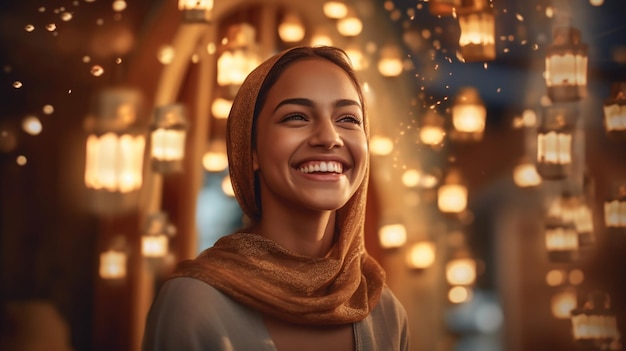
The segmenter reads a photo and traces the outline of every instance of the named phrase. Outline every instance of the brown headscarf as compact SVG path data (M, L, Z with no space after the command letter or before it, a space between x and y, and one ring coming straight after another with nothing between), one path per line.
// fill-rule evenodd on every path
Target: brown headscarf
M196 259L182 262L173 275L197 278L209 284L239 302L274 318L294 323L312 325L334 325L350 323L364 319L377 304L384 284L385 273L378 263L366 252L364 244L364 222L368 165L365 179L352 198L337 212L336 241L325 257L305 257L289 251L263 236L243 231L228 235L217 241L214 246L203 251ZM304 47L290 49L271 57L250 73L240 88L234 101L227 124L227 141L230 176L237 199L245 215L254 222L260 218L252 159L255 106L264 102L257 101L262 86L270 70L284 68L280 60L288 51L297 50L304 52L302 57L311 57L314 50L342 52L331 48L313 49Z

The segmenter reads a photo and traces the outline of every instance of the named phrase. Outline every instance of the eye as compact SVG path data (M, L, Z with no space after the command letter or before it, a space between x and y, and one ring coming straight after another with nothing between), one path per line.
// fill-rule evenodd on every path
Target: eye
M362 125L362 122L360 118L353 115L343 115L345 116L341 116L338 120L340 122L346 122L355 124L359 126Z
M291 113L283 118L281 121L283 122L296 121L306 121L308 120L306 116L300 113Z

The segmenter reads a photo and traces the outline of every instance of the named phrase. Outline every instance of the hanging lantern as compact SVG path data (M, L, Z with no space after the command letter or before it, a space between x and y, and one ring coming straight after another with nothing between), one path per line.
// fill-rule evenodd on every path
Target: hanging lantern
M183 12L183 18L185 22L207 22L211 20L211 16L214 5L214 0L178 0L178 6L179 10Z
M157 212L148 216L142 237L142 256L150 258L161 258L167 255L169 247L169 238L174 235L176 230L173 225L170 224L165 213L161 212Z
M574 341L590 349L603 350L607 350L610 345L616 340L620 340L620 334L617 325L616 315L611 307L610 298L608 294L597 291L590 293L588 298L582 307L574 309L571 314L572 330Z
M619 182L613 186L610 197L604 203L604 218L605 226L608 230L616 232L626 233L626 181L624 182Z
M573 109L569 109L565 107L550 106L545 109L543 119L537 131L537 170L543 179L558 180L566 178L571 171L573 147L574 121L576 117Z
M311 37L310 44L312 46L333 46L334 44L332 37L326 29L326 27L318 26L314 29L314 33Z
M349 58L353 68L356 71L360 71L366 69L369 65L369 64L363 52L358 44L354 43L349 43L351 44L347 44L345 51Z
M115 280L124 279L127 274L127 262L128 254L126 249L125 240L121 235L114 238L111 248L100 254L99 267L99 274L102 279Z
M556 27L554 31L553 43L547 48L545 77L547 88L547 94L553 102L575 101L579 100L586 95L587 78L588 50L586 45L581 43L580 31L571 27Z
M528 158L524 158L513 168L513 178L516 185L521 188L528 188L535 187L541 184L541 177L538 173L535 164L527 159Z
M452 286L448 292L448 300L452 303L458 304L465 303L471 300L473 294L471 289L467 287L463 286Z
M232 107L233 101L232 99L227 99L217 96L213 101L211 107L211 114L215 119L219 119L223 120L227 119L229 114Z
M575 215L574 222L578 235L579 245L582 247L590 245L595 242L595 238L593 220L593 216L592 211L588 203L580 203L576 209Z
M452 108L452 120L454 129L451 133L451 137L455 140L460 141L481 141L486 123L486 109L482 100L479 95L477 89L470 87L466 87L459 90Z
M323 5L323 11L325 16L330 19L340 19L345 17L348 13L348 8L344 1L326 1Z
M305 28L299 15L295 12L291 11L286 13L278 27L279 36L283 42L290 43L296 43L301 41L305 36Z
M438 207L441 212L446 213L454 213L454 214L463 212L467 206L467 201L468 191L466 186L461 183L462 179L459 170L450 170L444 181L440 186L438 190Z
M345 37L354 37L360 34L363 28L363 23L352 8L348 8L346 16L338 20L336 24L337 29L340 34Z
M85 128L88 133L86 144L86 159L84 179L85 185L92 193L93 206L96 211L103 214L111 214L120 213L130 209L137 204L139 191L142 185L143 166L145 143L145 136L144 129L137 126L137 122L141 113L142 98L140 93L136 90L121 88L112 88L104 91L97 96L96 103L96 113L87 117L85 121Z
M373 133L373 134L370 140L370 150L373 155L383 156L391 154L394 148L394 144L392 139L384 135Z
M205 170L209 172L221 172L227 169L228 165L228 160L226 152L226 141L222 138L217 138L210 141L208 148L202 158L202 163Z
M431 266L435 262L436 254L435 246L434 242L430 241L422 241L413 244L409 249L406 255L406 263L409 268L415 270L422 270Z
M172 104L158 107L155 112L155 120L152 127L151 138L151 146L152 168L157 172L164 173L177 172L182 170L182 162L184 158L185 150L185 142L188 126L185 106L181 104Z
M616 83L613 83L611 87L611 94L610 98L606 99L603 105L605 130L609 138L621 141L626 141L626 82L620 82Z
M564 223L569 223L573 224L578 236L578 246L582 247L590 245L595 242L595 237L593 223L593 218L591 210L585 198L581 195L575 195L565 191L552 202L548 210L548 216L560 220Z
M577 231L573 223L568 223L558 218L550 217L546 219L545 226L545 240L548 257L551 262L570 262L574 261L578 258L579 250L579 244Z
M489 5L486 0L462 0L462 5L456 9L457 16L460 29L459 45L461 55L465 62L490 61L494 60L496 56L495 41L495 16L493 10Z
M379 230L379 238L381 246L382 247L387 249L400 247L406 243L407 237L406 229L404 225L397 223L382 226Z
M568 287L558 292L552 296L551 303L551 311L554 317L558 319L568 319L571 317L571 313L577 306L577 296L575 288Z
M450 260L446 265L446 278L449 284L453 286L469 286L474 284L477 275L476 270L477 269L475 260L469 257L459 257Z
M422 125L419 131L419 138L422 143L436 148L441 147L445 137L446 133L445 134L444 119L436 111L432 110L428 110L424 116L422 120Z
M126 277L126 268L127 254L124 252L113 250L112 249L101 253L100 258L99 274L102 279L122 279Z
M380 57L378 63L378 70L381 75L385 77L396 77L400 75L403 71L403 67L402 54L400 50L396 45L388 44L380 49Z
M230 92L222 97L232 99L238 88L250 72L260 64L259 48L255 40L256 32L255 28L251 25L247 23L242 23L229 26L225 43L217 60L217 82L219 86L229 86L234 87Z
M429 11L432 15L437 16L452 16L456 8L461 7L461 0L430 0L428 3Z

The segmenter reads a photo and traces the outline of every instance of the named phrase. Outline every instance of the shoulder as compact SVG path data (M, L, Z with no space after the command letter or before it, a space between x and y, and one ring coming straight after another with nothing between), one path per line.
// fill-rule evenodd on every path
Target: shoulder
M404 307L398 299L389 288L385 285L383 288L379 302L372 312L373 315L374 313L377 317L381 317L385 319L391 318L395 319L399 322L404 323L407 318L406 311Z
M407 315L405 309L401 303L389 288L385 284L379 302L366 319L359 323L362 336L361 342L364 350L376 350L380 349L399 350L409 350L409 328Z
M209 348L213 350L228 350L232 348L231 342L232 338L227 337L235 331L243 330L232 326L246 325L251 333L258 329L259 321L258 316L254 312L235 302L210 285L194 278L178 277L166 281L159 290L147 317L143 341L143 350L201 350Z
M211 322L215 322L215 318L230 310L238 309L240 307L233 301L213 287L197 279L185 277L178 277L166 281L159 290L150 312L155 312L165 313L172 316L183 315L188 319L201 319L206 323Z

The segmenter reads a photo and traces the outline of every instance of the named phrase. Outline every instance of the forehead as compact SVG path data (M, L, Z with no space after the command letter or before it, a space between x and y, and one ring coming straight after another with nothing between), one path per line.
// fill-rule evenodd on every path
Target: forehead
M324 96L332 95L337 99L351 99L359 101L359 96L355 84L347 73L343 69L332 62L321 58L308 58L291 63L283 72L269 91L269 98L307 97Z

